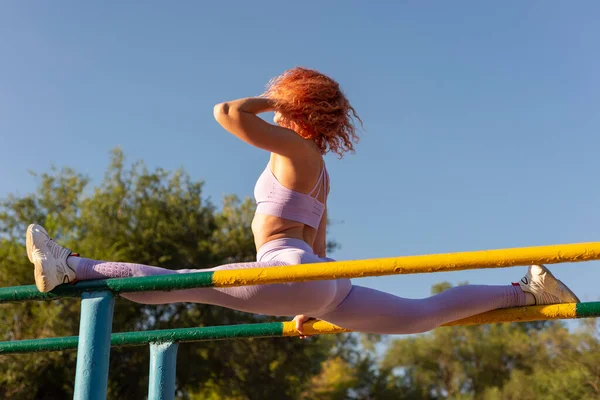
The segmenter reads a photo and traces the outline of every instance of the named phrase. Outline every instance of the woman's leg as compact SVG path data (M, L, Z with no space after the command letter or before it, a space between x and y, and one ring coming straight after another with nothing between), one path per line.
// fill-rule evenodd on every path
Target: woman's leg
M331 295L332 290L336 290L335 281L312 281L305 282L218 288L197 288L169 291L159 291L128 293L124 293L120 296L141 304L164 304L182 302L189 302L215 305L252 313L279 316L291 316L310 310L316 311L323 308L323 303L327 302ZM289 262L278 260L257 262L233 263L207 269L186 269L172 270L139 264L101 261L69 256L66 262L75 269L78 280L100 279L126 277L136 277L217 271L252 268L260 268L300 264L300 258L288 255Z
M67 257L66 263L76 272L76 280L88 280L114 278L154 276L190 273L207 272L229 269L240 269L258 267L269 267L287 265L277 261L259 263L255 262L230 264L208 269L185 269L173 270L157 267L132 263L106 261L75 257ZM142 304L165 304L181 302L191 302L222 305L232 308L239 308L245 302L252 299L261 288L257 287L253 290L246 290L246 287L236 287L232 288L197 288L168 291L157 291L124 293L120 296Z
M525 294L520 288L513 286L478 286L472 285L455 287L431 297L423 299L407 299L369 288L353 285L350 293L342 303L333 311L318 318L345 328L366 333L389 334L406 334L426 332L435 328L445 323L499 308L513 307L525 305Z
M522 306L534 304L545 304L575 302L580 301L563 283L559 281L543 266L529 266L528 274L517 284L500 286L470 285L455 287L425 299L407 299L361 286L353 286L348 296L332 311L326 314L314 316L331 323L349 329L367 333L388 334L409 334L429 331L446 323L496 309Z
M333 303L338 304L340 295L344 298L347 292L338 295L340 285L338 281L311 281L306 282L222 288L198 288L181 290L144 292L121 294L122 297L144 304L163 304L181 302L190 302L216 305L252 313L279 316L290 316L306 313L316 313ZM137 264L94 260L71 256L71 251L62 247L53 241L41 226L33 226L27 233L28 255L36 269L36 283L41 290L47 291L59 284L81 280L162 275L253 268L259 268L299 264L309 262L320 261L314 256L314 260L299 249L290 248L274 253L278 254L268 261L230 264L203 270L173 270Z

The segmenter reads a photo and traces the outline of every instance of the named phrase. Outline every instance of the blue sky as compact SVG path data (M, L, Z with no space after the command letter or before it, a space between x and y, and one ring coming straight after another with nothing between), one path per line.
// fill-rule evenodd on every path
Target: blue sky
M338 80L366 125L356 154L344 158L326 157L333 184L329 204L331 234L343 247L332 256L341 260L591 241L598 240L600 187L598 183L600 132L600 52L600 3L593 1L563 2L530 1L380 2L354 1L157 2L24 2L9 0L0 4L0 197L31 192L37 184L27 170L42 172L52 165L73 167L99 182L107 165L110 150L120 145L131 162L142 158L150 167L185 168L194 178L206 180L206 195L218 204L223 195L251 196L255 181L266 164L268 153L247 146L220 128L211 116L214 103L258 94L271 77L297 65L316 68ZM440 281L503 284L520 279L526 268L360 279L359 283L406 297L426 297L432 284ZM553 270L585 300L598 300L599 262L554 266Z

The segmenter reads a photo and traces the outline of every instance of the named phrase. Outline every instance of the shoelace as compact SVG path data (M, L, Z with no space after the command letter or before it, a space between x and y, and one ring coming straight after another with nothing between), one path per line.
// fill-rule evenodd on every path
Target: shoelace
M48 249L55 258L57 259L59 258L62 247L53 241L53 239L49 238L48 238L45 244Z
M63 263L60 257L61 253L65 248L57 244L52 238L48 237L45 243L47 249L54 257L57 261L56 270L59 274L59 280L63 283L70 283L71 281L68 273L67 268L72 269L68 267L65 260L66 265L62 265ZM62 275L62 278L60 278L60 275Z

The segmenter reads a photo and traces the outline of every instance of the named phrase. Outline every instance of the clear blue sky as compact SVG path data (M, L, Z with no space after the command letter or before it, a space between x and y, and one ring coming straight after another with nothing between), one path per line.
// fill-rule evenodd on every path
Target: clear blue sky
M257 1L37 2L7 1L0 4L0 197L31 192L37 184L27 170L44 171L52 164L72 167L91 176L96 184L102 179L111 148L121 146L130 161L142 159L151 167L184 168L196 179L206 180L206 195L218 204L225 193L251 197L254 184L269 155L242 143L221 129L212 118L212 106L219 101L260 94L269 78L297 65L319 69L338 80L366 124L355 156L326 158L333 182L330 199L331 235L344 246L333 255L340 260L590 241L599 240L600 100L600 4L596 1L559 2L533 1L376 2L359 1ZM363 279L361 283L407 297L427 296L433 283L441 281L503 284L520 279L526 268ZM556 266L552 269L585 300L598 300L599 262Z

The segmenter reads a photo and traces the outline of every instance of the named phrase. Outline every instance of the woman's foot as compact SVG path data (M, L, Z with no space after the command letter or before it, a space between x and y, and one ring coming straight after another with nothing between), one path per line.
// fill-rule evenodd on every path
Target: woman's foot
M555 304L564 303L580 303L579 299L566 285L559 280L555 278L553 274L543 265L530 265L526 275L522 278L518 284L523 291L532 295L535 301L535 305Z
M27 229L26 238L27 255L29 259L35 266L34 272L36 285L41 292L46 292L50 291L60 284L74 282L76 278L76 274L74 270L68 266L67 259L72 253L70 249L65 248L59 245L51 238L43 227L32 223Z

